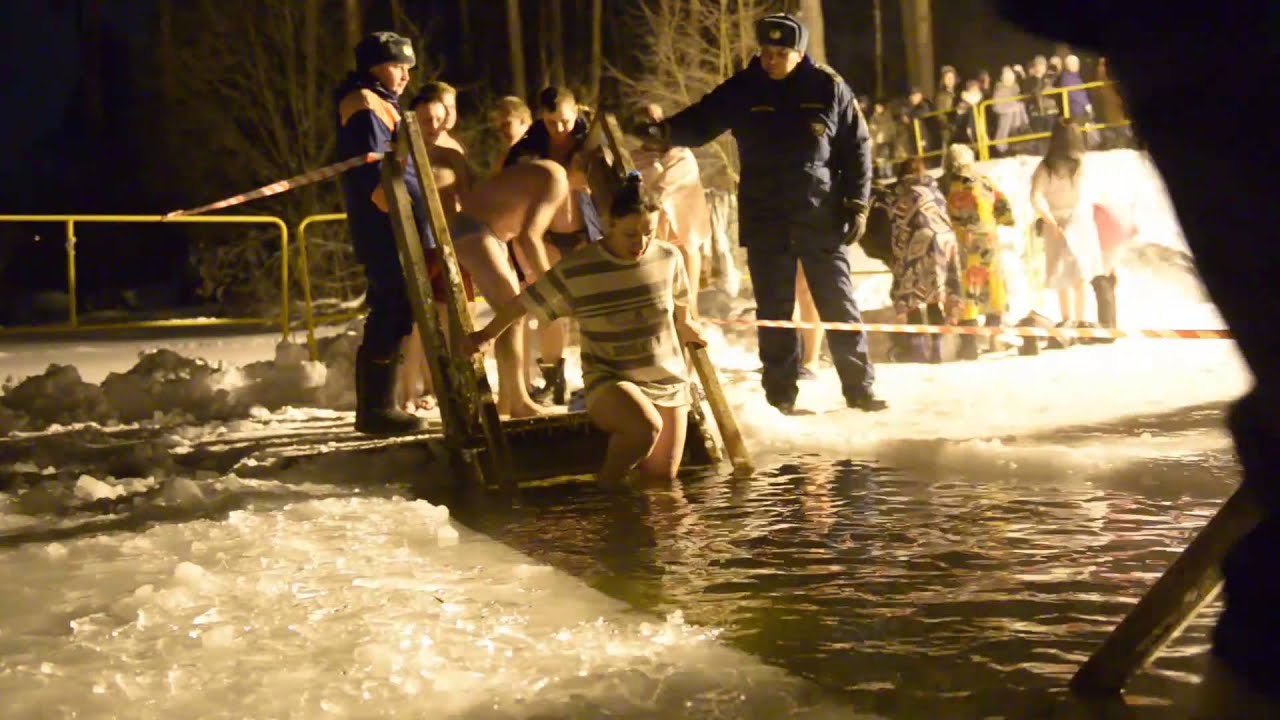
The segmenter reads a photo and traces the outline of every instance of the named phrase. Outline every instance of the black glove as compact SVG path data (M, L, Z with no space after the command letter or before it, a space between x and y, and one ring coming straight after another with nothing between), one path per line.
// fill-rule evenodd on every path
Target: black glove
M843 207L846 224L846 235L844 241L846 246L850 246L861 240L866 230L869 209L867 204L859 200L850 199L843 202Z
M635 128L635 134L642 142L642 147L647 150L656 151L664 151L670 148L670 129L664 121L656 123L643 123Z

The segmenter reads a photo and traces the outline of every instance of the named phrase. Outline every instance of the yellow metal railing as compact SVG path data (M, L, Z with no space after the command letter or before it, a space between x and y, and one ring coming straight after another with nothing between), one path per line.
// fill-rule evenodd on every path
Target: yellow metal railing
M281 219L271 216L182 216L167 218L157 215L90 215L53 214L49 215L0 215L0 222L17 223L62 223L65 230L67 288L69 300L68 321L62 325L0 327L0 336L7 335L60 333L72 331L105 331L150 328L173 328L211 326L279 325L283 337L287 339L289 330L289 234L287 226ZM281 274L281 297L280 316L275 319L253 318L198 318L90 324L81 324L78 315L77 295L76 226L76 224L245 224L274 225L280 232Z
M299 271L304 303L304 320L309 353L312 360L319 360L319 353L315 333L315 325L346 321L363 314L359 312L352 312L315 317L309 269L309 260L307 236L307 228L314 223L344 221L348 216L344 213L328 213L307 216L300 222L295 231L299 255Z
M1051 132L1038 132L1026 133L1002 139L997 142L992 140L985 125L986 111L990 106L1001 103L1024 102L1038 96L1029 94L997 99L993 98L985 100L979 104L977 117L980 124L978 135L978 156L980 160L990 160L990 147L995 144L1008 145L1046 139L1051 136ZM1068 93L1075 91L1085 91L1112 85L1112 82L1091 82L1078 85L1048 89L1039 94L1041 96L1060 95L1058 102L1061 109L1061 118L1070 119L1071 115ZM1107 123L1096 123L1090 122L1084 125L1086 132L1118 127L1125 127L1131 124L1127 118L1119 122Z
M1009 145L1046 139L1050 137L1051 132L1033 132L1010 136L997 142L991 139L987 120L987 109L996 104L1027 101L1040 96L1059 95L1060 99L1056 101L1062 109L1060 117L1071 118L1067 94L1073 91L1088 90L1114 85L1111 81L1098 81L1071 86L1047 89L1038 95L1029 94L997 99L993 98L982 101L975 110L975 124L977 132L977 144L971 144L980 160L989 160L991 145ZM944 155L950 143L945 128L941 130L943 145L940 149L925 152L925 134L922 123L937 120L940 124L952 115L952 111L933 111L912 118L915 153L914 157L925 159ZM1117 122L1105 123L1089 123L1084 126L1086 132L1129 126L1131 122L1125 119ZM895 162L906 158L893 158Z

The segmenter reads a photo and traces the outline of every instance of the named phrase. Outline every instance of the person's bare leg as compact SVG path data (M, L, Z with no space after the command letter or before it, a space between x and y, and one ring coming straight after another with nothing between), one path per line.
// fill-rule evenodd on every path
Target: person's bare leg
M1086 304L1085 283L1082 281L1075 285L1074 290L1073 302L1074 320L1081 323L1085 317L1085 306Z
M597 475L597 480L606 487L615 487L624 484L630 471L650 454L662 434L662 415L633 383L623 382L600 390L588 408L588 415L594 424L609 435L605 461Z
M539 356L542 363L553 364L562 357L567 337L567 319L561 319L554 322L541 324L538 330ZM558 249L553 246L546 246L545 251L551 267L561 261L561 255Z
M416 401L419 396L419 389L420 369L425 359L422 352L419 328L415 322L411 333L401 340L401 352L402 358L397 371L397 383L396 402L398 407L403 408L412 402Z
M518 284L508 259L506 245L493 236L477 234L456 240L455 245L459 261L468 269L479 292L495 307L503 306L518 296ZM523 352L523 323L516 322L495 339L494 348L499 377L498 408L500 414L508 414L512 419L543 414L541 408L529 397Z
M796 289L796 309L795 318L802 322L817 323L821 320L802 268L798 262L797 266ZM821 328L806 328L800 330L803 355L801 361L802 366L815 372L819 369L821 347L825 331Z
M1071 290L1068 288L1059 288L1057 292L1061 318L1064 323L1068 323L1074 320L1071 314L1072 307Z
M697 299L700 288L702 258L700 249L690 249L685 245L680 245L678 248L684 261L689 283L689 294L690 300L689 307L691 315L697 317Z
M680 468L686 439L688 419L688 406L673 407L655 406L661 418L662 426L659 436L647 456L635 468L647 479L655 481L670 482L674 480Z

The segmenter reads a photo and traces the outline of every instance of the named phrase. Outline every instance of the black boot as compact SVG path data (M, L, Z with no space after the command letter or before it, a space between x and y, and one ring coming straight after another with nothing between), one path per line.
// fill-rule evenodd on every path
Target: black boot
M564 358L562 357L554 363L544 363L540 360L538 365L544 380L543 386L539 389L538 396L533 399L538 402L544 402L549 396L551 405L565 405L567 392L564 370Z
M1095 294L1099 324L1102 328L1115 329L1117 325L1116 297L1115 293L1116 285L1116 277L1114 273L1108 275L1095 277L1091 282ZM1109 343L1114 342L1114 338L1100 338L1095 341L1101 343Z
M979 356L977 335L972 335L966 334L959 337L959 347L957 353L957 358L961 360L976 360ZM977 320L963 320L958 325L969 327L973 327L977 325Z
M423 432L426 426L421 419L397 408L394 400L396 371L399 359L397 355L382 361L374 360L363 346L357 351L355 368L357 400L355 428L360 433L371 435L399 435Z
M1026 317L1017 323L1017 327L1034 327L1046 329L1052 327L1052 323L1048 318L1033 311ZM1034 336L1023 336L1021 345L1018 352L1022 356L1034 356L1039 354L1041 347L1041 339Z
M943 362L943 335L933 334L927 337L927 343L928 349L927 356L927 362L934 364L939 364Z

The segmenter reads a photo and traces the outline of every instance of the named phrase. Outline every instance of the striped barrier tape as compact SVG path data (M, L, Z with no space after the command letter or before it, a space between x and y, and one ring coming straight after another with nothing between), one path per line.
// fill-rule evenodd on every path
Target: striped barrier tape
M811 322L756 320L723 320L703 317L700 321L719 325L798 329L821 328L827 330L919 334L964 335L984 335L988 336L1009 335L1044 338L1083 338L1106 339L1135 338L1168 339L1232 339L1230 330L1174 330L1152 329L1122 330L1102 328L1048 328L1009 326L992 327L949 325L944 326L876 323Z
M212 203L191 209L174 211L163 215L162 220L182 216L189 216L234 206L250 201L270 196L335 177L353 168L377 162L383 157L383 153L367 153L283 180Z

